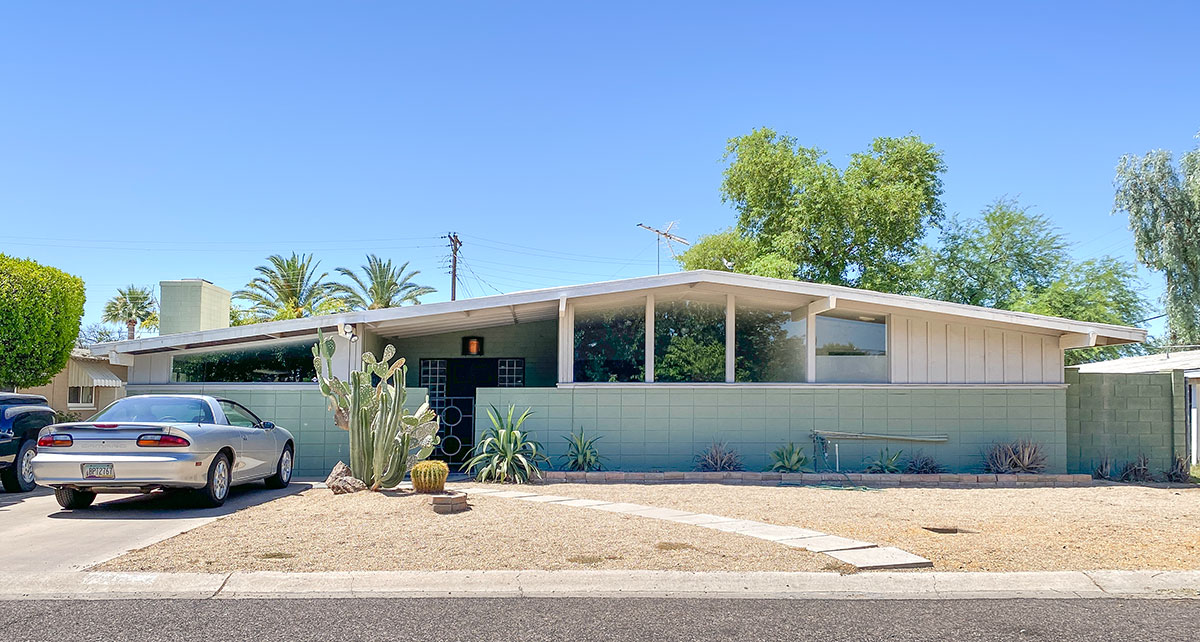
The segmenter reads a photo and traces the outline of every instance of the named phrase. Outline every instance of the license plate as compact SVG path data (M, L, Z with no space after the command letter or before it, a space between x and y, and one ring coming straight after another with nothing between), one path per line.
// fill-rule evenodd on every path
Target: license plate
M102 464L82 464L82 474L84 479L111 479L115 478L114 467L112 463L106 463Z

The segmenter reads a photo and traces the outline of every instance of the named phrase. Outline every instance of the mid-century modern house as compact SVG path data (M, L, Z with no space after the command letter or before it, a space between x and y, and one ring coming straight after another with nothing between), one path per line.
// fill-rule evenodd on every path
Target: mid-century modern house
M818 452L819 465L854 470L882 449L929 452L953 470L980 471L982 448L995 441L1028 438L1045 445L1051 473L1068 470L1067 385L1064 380L1064 349L1145 341L1145 330L983 308L849 288L712 271L694 271L403 307L228 327L229 292L203 281L164 282L160 317L162 336L93 346L93 353L130 368L128 393L191 392L228 396L292 430L298 439L297 475L322 475L348 451L346 434L335 427L316 386L310 352L318 329L336 335L335 368L343 378L366 350L379 354L389 342L409 364L407 379L414 407L427 397L441 416L444 431L439 456L459 462L489 422L483 409L513 405L535 411L525 426L555 456L565 452L564 436L579 429L602 436L598 445L610 468L621 470L691 470L694 456L716 438L739 450L749 471L767 467L770 452L789 441Z

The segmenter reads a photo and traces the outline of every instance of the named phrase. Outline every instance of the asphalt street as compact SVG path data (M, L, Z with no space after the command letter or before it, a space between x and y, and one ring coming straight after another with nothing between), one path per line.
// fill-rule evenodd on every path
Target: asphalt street
M878 600L573 599L480 598L476 599L392 599L89 601L9 602L0 612L0 639L9 642L31 641L118 640L125 642L227 640L280 641L477 640L481 641L600 640L672 641L695 640L898 640L1069 640L1082 639L1193 640L1200 629L1200 603L1194 600Z

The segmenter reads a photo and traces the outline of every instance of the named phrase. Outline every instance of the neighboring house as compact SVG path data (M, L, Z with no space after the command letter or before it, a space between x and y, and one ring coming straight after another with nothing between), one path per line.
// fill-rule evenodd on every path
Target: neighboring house
M59 412L69 412L85 419L110 403L124 396L128 367L111 364L107 358L93 356L87 349L74 349L65 368L55 375L49 383L42 386L16 389L16 392L40 395L46 398L50 407Z
M1070 367L1066 376L1073 389L1068 393L1068 428L1081 434L1080 468L1103 457L1129 461L1143 453L1150 457L1157 470L1166 469L1173 457L1186 455L1194 466L1200 462L1200 349L1124 358ZM1079 402L1072 402L1076 390Z
M1067 395L1063 364L1064 349L1145 341L1145 330L954 304L849 288L710 271L694 271L445 302L231 327L220 309L196 318L196 312L228 299L228 291L197 281L168 300L165 281L160 327L192 330L92 347L93 353L130 368L129 392L201 392L234 398L296 433L298 444L297 474L318 476L347 454L347 436L332 424L326 402L313 382L312 347L318 328L336 336L335 374L344 379L366 349L379 356L387 343L407 359L411 406L428 398L444 422L439 455L460 462L488 421L484 410L490 406L535 410L525 427L556 456L566 451L563 437L578 428L603 437L597 444L611 468L630 470L692 469L694 456L717 438L740 450L750 471L767 467L770 452L786 442L827 447L829 465L854 470L882 448L927 451L955 471L981 470L981 450L994 441L1030 438L1045 445L1050 472L1065 472L1068 466Z

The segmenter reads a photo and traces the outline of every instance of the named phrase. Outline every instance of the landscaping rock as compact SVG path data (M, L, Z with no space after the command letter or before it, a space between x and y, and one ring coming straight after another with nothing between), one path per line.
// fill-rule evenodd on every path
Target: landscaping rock
M337 478L331 483L327 484L329 489L335 494L346 494L364 491L368 489L367 485L362 481L351 476Z
M352 472L349 466L340 460L333 468L331 472L325 481L326 486L333 484L336 480L348 477L353 477Z

